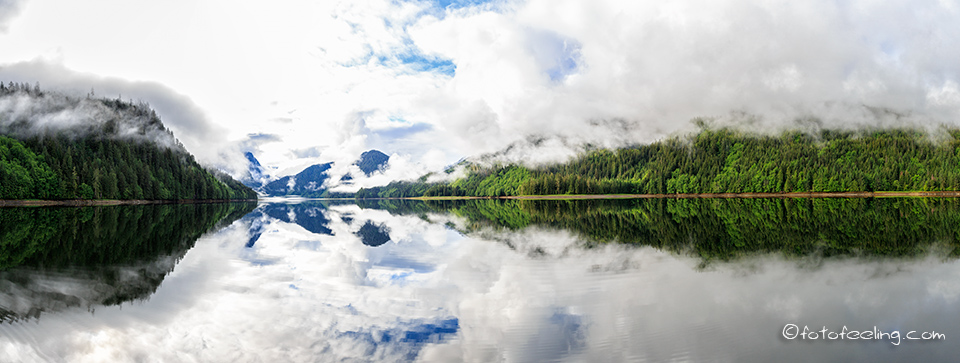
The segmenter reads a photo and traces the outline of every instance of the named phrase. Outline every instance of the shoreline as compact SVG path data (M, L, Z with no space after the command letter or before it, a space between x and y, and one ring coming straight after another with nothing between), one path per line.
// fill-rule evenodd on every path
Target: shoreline
M231 199L224 200L210 199L196 200L188 199L186 200L0 200L0 207L31 207L54 206L71 206L75 207L84 206L105 206L128 205L174 204L204 204L234 202L256 202L256 199L239 199L235 200Z
M371 200L477 200L485 199L516 200L578 200L601 199L739 199L774 198L784 199L789 198L871 198L894 197L937 197L960 198L960 191L917 191L913 192L801 192L779 193L711 193L677 194L594 194L558 195L492 196L488 197L466 196L380 198L355 199L351 198L305 198L301 200L348 200L352 201ZM155 204L201 204L235 202L249 202L270 201L265 199L195 200L0 200L0 207L86 206L146 205Z
M960 198L960 191L917 191L915 192L801 192L779 193L707 193L685 194L607 194L585 195L536 195L514 196L480 197L422 197L400 198L383 198L390 199L435 200L498 199L527 200L559 200L582 199L665 199L669 198L676 199L742 199L765 198L866 198L889 197L945 197Z

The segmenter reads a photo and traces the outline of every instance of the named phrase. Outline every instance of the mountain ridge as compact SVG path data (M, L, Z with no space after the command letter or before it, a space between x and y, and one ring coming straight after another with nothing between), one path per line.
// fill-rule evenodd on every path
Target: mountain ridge
M327 197L334 195L340 196L339 192L331 194L326 186L329 182L331 177L328 172L334 167L334 162L330 162L312 165L295 174L284 176L257 186L256 182L258 173L262 173L266 170L259 162L252 153L247 152L248 166L248 177L244 179L245 184L254 188L260 193L269 196ZM389 161L389 156L378 150L372 149L362 153L358 159L351 164L357 166L364 175L368 177L378 172L382 172ZM353 182L354 176L350 173L346 173L335 183L339 185L346 185Z
M224 173L201 166L164 125L157 114L144 102L129 102L118 99L72 97L62 93L41 91L38 85L30 88L27 84L0 84L0 199L33 199L56 200L78 199L165 200L232 199L256 199L256 193Z

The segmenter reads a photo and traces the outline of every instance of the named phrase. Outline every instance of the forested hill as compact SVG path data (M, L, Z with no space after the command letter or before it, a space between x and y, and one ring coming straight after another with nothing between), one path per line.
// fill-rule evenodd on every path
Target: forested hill
M775 136L749 134L727 129L702 131L694 136L670 139L633 148L588 151L568 163L536 168L517 165L499 165L491 167L470 166L467 177L447 183L405 182L398 182L382 187L360 190L357 198L435 196L500 196L523 195L600 194L841 192L856 191L960 191L960 130L950 130L934 136L916 130L824 131L815 134L790 132Z
M208 170L198 164L195 160L163 125L156 113L147 104L92 97L73 97L58 93L41 91L39 86L9 83L0 85L0 199L136 199L159 200L214 199L256 199L256 193L225 174Z

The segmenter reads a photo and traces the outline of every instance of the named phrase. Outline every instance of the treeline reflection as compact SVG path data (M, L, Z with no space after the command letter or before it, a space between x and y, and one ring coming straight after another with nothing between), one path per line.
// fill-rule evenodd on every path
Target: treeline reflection
M587 247L602 243L616 243L649 246L684 254L693 254L707 261L735 259L746 254L777 252L789 256L807 256L813 254L825 257L842 255L907 257L925 255L934 249L956 258L960 234L960 200L944 198L769 198L765 199L617 199L595 200L375 200L361 201L361 207L383 209L399 214L452 213L468 220L462 232L468 233L486 228L517 230L537 226L570 230L582 236Z
M41 312L55 311L80 306L91 308L102 305L116 305L125 302L149 297L201 235L210 230L231 223L256 208L255 203L238 203L68 207L0 208L0 322L39 316Z

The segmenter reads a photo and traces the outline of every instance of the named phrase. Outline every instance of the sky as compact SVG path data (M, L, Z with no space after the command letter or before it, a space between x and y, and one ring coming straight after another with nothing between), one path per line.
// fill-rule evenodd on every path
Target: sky
M316 1L282 0L268 3L243 1L0 0L0 81L39 82L44 89L148 101L198 161L233 171L242 170L243 152L251 151L277 174L292 174L311 164L329 161L353 162L364 150L377 149L393 156L387 178L412 178L468 157L508 150L504 158L531 164L565 160L586 145L614 147L647 143L697 130L690 120L701 116L717 126L733 125L753 131L776 132L787 128L920 126L929 129L960 124L960 1L876 1L872 0L623 2L614 0Z

